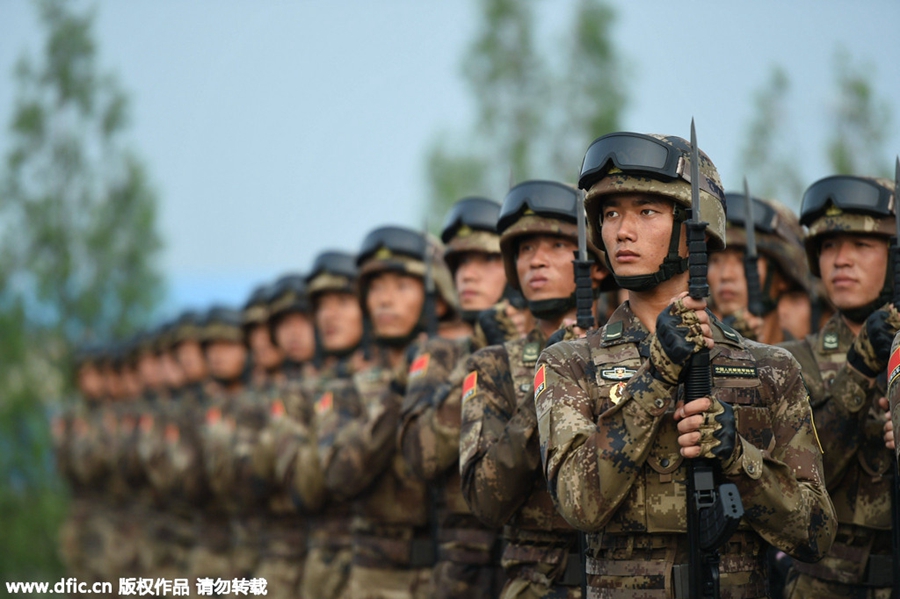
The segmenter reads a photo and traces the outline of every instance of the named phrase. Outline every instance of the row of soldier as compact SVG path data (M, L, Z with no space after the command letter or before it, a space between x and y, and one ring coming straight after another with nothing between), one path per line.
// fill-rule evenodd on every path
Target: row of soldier
M812 184L803 197L800 219L778 202L724 193L715 167L704 153L699 160L700 219L708 223L710 304L687 296L687 222L691 217L690 144L681 138L620 133L601 137L587 150L578 189L555 181L527 181L512 188L501 205L483 198L465 198L452 206L439 241L402 227L379 227L366 236L357 255L324 251L306 277L290 275L255 291L241 312L217 307L200 316L191 312L120 350L85 351L78 364L82 402L54 421L60 467L73 486L73 509L63 533L64 555L73 575L87 581L129 577L266 579L269 596L314 598L525 597L686 597L686 459L700 457L717 464L717 479L737 484L745 510L739 529L720 550L721 596L749 598L779 595L794 597L885 597L889 596L891 454L884 442L888 353L900 319L892 304L887 240L894 235L893 182L861 177L829 177ZM578 211L586 213L596 327L587 332L574 325ZM753 202L763 309L750 313L744 267L747 201ZM692 354L710 348L711 396L686 402L681 386Z

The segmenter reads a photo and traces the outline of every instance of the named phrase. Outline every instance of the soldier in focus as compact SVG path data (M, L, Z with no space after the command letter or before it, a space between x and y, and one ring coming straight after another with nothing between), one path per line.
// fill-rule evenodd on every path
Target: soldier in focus
M536 326L523 338L479 350L467 359L461 393L462 409L460 448L461 490L471 511L489 527L502 527L505 544L501 562L507 578L500 597L581 597L582 574L576 532L556 511L541 474L537 426L532 387L534 367L540 353L554 333L574 320L576 307L573 257L577 249L577 211L584 210L577 189L551 181L527 181L512 188L504 200L496 225L508 284L523 292ZM595 263L592 270L595 292L607 273L599 266L598 253L591 247Z
M723 598L762 598L768 596L765 557L768 542L799 559L815 562L829 550L836 528L834 511L825 489L821 457L807 395L798 364L786 351L749 341L715 319L706 309L706 302L688 297L686 222L691 204L690 143L678 137L616 133L596 139L585 154L579 186L587 191L585 205L591 240L605 252L618 285L628 290L628 300L618 308L605 326L581 339L555 344L544 351L535 370L535 396L544 471L551 494L565 519L585 534L588 596L675 598L688 562L686 459L701 457L716 462L721 476L738 487L745 511L739 529L720 550L720 591ZM700 220L708 223L707 242L712 252L725 247L725 200L714 164L701 151L699 168ZM687 360L702 347L709 347L713 395L684 403L682 382Z
M839 521L835 543L826 557L816 564L796 563L785 593L789 597L890 597L891 587L891 515L892 455L881 440L886 418L879 401L886 393L885 373L893 337L900 326L900 314L891 303L893 274L889 268L889 241L896 233L893 183L887 180L850 176L830 176L815 182L803 195L800 222L809 229L804 243L813 274L823 282L828 298L837 311L817 334L781 345L794 355L802 367L824 451L825 480Z

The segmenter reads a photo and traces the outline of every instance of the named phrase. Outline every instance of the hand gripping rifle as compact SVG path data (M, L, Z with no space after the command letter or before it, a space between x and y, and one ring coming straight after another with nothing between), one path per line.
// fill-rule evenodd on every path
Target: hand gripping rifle
M687 460L688 471L687 490L687 518L689 549L689 566L688 596L692 599L719 599L719 549L731 536L736 529L743 515L743 507L737 487L731 483L715 486L715 464L711 460L697 458ZM705 231L708 223L701 221L699 187L699 154L693 119L691 129L691 176L692 206L691 219L687 222L689 251L689 295L695 299L703 299L708 295L707 272L707 254ZM711 381L709 349L703 348L692 356L685 384L685 403L711 395Z
M592 286L591 271L594 261L588 258L584 206L584 192L578 189L578 199L576 209L576 213L578 244L578 249L573 262L576 288L575 292L576 298L576 325L584 331L590 330L597 325L592 311L594 298Z
M895 451L893 463L893 479L891 487L892 562L892 584L891 599L900 599L900 485L900 471ZM900 309L900 210L897 205L898 193L900 189L900 157L897 157L895 165L894 207L896 222L896 234L891 249L893 264L893 303L896 309Z
M755 228L753 199L750 194L746 177L744 177L743 183L745 202L745 219L746 249L744 259L744 267L748 298L748 311L755 316L762 316L764 312L759 274L757 263L758 255L755 234Z

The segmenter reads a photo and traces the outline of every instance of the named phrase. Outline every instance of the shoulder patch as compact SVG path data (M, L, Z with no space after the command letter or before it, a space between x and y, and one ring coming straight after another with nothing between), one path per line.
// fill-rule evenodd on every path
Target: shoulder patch
M526 363L536 363L539 357L541 347L538 342L530 342L526 343L523 349L523 361Z
M631 379L636 374L636 370L620 366L601 370L601 378L605 380L620 381Z
M833 350L837 349L839 345L839 341L838 334L834 332L827 332L823 337L823 348L827 350Z
M892 353L889 360L888 371L888 386L892 385L897 376L900 376L900 346L898 346Z
M756 378L758 378L758 372L756 366L743 366L721 365L713 365L713 375L720 377Z
M624 326L622 321L616 321L618 322L611 323L607 325L605 330L603 339L606 341L613 340L621 336L624 330Z
M329 391L322 394L315 404L315 410L317 414L324 414L332 409L333 401L333 393Z
M413 362L408 373L408 378L411 380L426 374L430 360L430 353L424 353L416 358Z
M545 377L545 366L543 363L537 370L534 376L534 395L535 401L539 397L541 393L545 390L546 386Z
M477 392L477 371L472 371L464 379L462 390L462 402L466 401Z

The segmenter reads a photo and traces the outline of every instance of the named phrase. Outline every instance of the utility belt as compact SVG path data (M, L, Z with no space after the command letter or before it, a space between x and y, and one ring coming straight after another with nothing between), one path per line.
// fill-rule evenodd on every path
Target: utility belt
M502 552L504 545L496 531L485 529L459 528L448 528L439 530L438 561L448 561L463 564L486 566L492 565L499 566Z
M555 586L580 587L584 579L584 573L578 540L578 533L573 531L548 531L523 529L507 525L503 531L505 543L502 554L502 565L511 578L535 579L538 583L540 575L533 578L535 570L545 570L550 566L549 575L544 573Z
M426 528L406 525L381 525L357 527L353 534L353 563L362 567L382 569L416 569L433 567L436 561L435 543Z
M689 573L687 536L683 534L591 535L586 567L588 579L589 596L600 596L611 599L622 599L635 596L635 592L648 599L689 599ZM738 531L720 551L719 571L724 585L728 586L730 596L736 599L754 599L766 597L766 573L761 542L757 534Z

